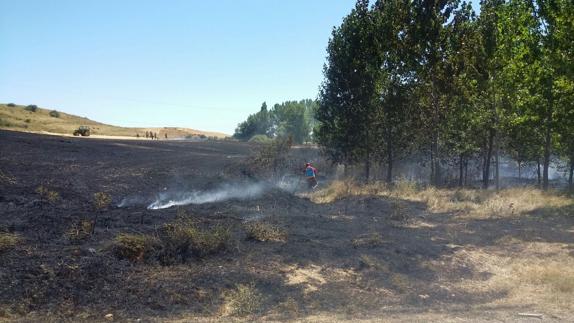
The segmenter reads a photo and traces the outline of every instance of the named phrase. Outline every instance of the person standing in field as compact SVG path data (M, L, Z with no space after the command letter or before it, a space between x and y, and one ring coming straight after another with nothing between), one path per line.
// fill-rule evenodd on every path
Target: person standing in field
M306 179L309 187L310 189L314 189L318 186L318 182L316 178L317 174L317 169L312 166L311 163L306 163L305 174Z

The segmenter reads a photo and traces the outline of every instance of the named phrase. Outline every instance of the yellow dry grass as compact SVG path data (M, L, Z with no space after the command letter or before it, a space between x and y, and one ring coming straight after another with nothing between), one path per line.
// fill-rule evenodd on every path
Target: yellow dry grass
M380 182L362 185L352 180L336 181L323 189L312 193L310 197L314 203L330 203L345 198L355 196L376 196L394 198L410 201L426 203L428 211L435 213L450 212L466 217L479 218L504 217L522 215L535 211L540 215L574 215L574 199L555 191L544 192L535 188L514 188L504 189L497 193L489 190L465 189L439 189L431 187L420 188L414 183L406 181L399 181L392 187Z
M59 112L59 117L50 116L51 109L38 108L35 112L25 110L23 106L17 105L14 107L10 107L5 104L0 104L0 129L4 129L29 132L43 132L57 134L64 134L71 135L75 129L82 125L89 126L93 135L115 136L122 137L136 137L136 133L144 137L146 131L152 131L157 133L162 140L167 132L169 138L184 137L187 135L204 135L210 137L214 137L223 138L228 136L222 133L202 131L188 128L178 128L172 127L156 128L132 128L115 126L101 123L85 118L61 112Z
M509 241L502 246L459 251L453 259L471 265L480 271L487 272L491 275L487 280L475 279L464 279L453 284L451 288L462 291L473 293L502 293L507 295L503 298L493 300L492 305L517 305L534 307L548 313L559 313L574 310L574 258L569 255L568 245L557 243L526 243L515 241ZM503 251L510 244L519 245L523 249L519 255L510 255Z

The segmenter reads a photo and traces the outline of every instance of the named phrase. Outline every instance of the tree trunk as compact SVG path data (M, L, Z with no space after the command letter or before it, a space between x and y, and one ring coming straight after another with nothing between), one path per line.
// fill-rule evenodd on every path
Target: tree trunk
M433 134L433 142L432 147L433 151L434 163L433 167L434 171L434 177L433 175L434 182L430 184L432 184L435 186L439 186L441 182L440 156L439 137L440 136L439 129L439 104L438 97L436 91L436 85L435 76L433 72L432 88L431 95L434 115L433 116L433 123L435 127Z
M552 126L553 120L552 116L553 112L553 85L554 79L551 77L549 80L549 91L548 96L549 100L547 109L546 114L546 129L545 134L544 157L543 180L543 190L548 190L549 184L549 168L550 160L552 145Z
M521 180L521 164L522 164L520 160L518 162L517 160L518 168L518 177L520 183Z
M574 173L574 157L570 162L569 182L569 187L570 191L573 191L574 189L573 177Z
M545 137L544 155L543 166L543 182L542 186L543 190L547 190L549 185L549 168L551 149L551 129L550 125L547 125L547 127Z
M495 172L495 181L496 191L498 192L500 189L500 174L499 176L500 168L499 148L498 139L498 134L495 138L495 143L496 147L495 152L495 161L496 165Z
M538 158L537 161L537 175L538 187L541 187L541 167L540 158Z
M461 187L463 186L464 168L464 158L463 154L460 154L459 159L459 187Z
M434 185L434 157L432 145L431 144L430 157L430 161L431 159L430 166L431 167L430 174L430 185Z
M490 175L490 167L492 155L494 136L494 129L491 129L490 132L488 140L488 145L483 167L483 189L488 189L489 185Z
M368 183L370 178L370 159L368 156L365 162L365 177L366 183Z
M468 160L465 160L464 167L464 186L467 186L468 184L467 180L468 174Z
M393 149L392 135L390 129L387 133L387 167L386 182L390 184L391 182L392 184L392 179L393 159L393 152L392 147Z

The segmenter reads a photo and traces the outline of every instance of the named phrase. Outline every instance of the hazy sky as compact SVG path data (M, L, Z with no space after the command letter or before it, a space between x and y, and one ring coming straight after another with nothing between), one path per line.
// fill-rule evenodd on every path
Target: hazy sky
M232 133L238 123L257 110L264 100L270 105L287 100L316 98L321 81L326 46L333 26L338 25L354 5L355 0L292 0L286 1L256 0L182 1L84 0L33 1L27 0L0 0L0 103L32 104L79 115L110 124L126 126L178 126Z

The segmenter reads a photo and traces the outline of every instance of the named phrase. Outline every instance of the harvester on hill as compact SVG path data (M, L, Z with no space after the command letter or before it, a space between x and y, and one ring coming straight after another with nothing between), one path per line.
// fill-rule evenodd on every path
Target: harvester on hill
M90 128L86 126L80 126L79 128L74 130L73 135L76 136L90 136Z

